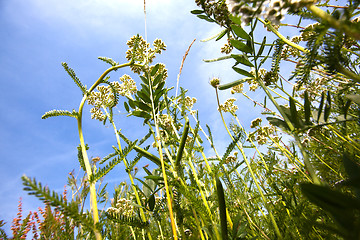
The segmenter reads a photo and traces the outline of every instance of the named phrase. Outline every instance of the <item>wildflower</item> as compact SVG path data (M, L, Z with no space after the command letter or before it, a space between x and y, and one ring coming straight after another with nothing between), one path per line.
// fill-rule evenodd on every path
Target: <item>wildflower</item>
M254 119L251 123L250 129L251 128L255 128L260 126L262 121L262 119L261 118L258 118Z
M217 88L220 83L220 79L219 78L215 78L215 77L210 80L210 85L214 87L215 88Z
M225 103L220 105L218 110L220 111L229 112L233 114L235 114L235 113L238 108L234 103L236 100L235 98L230 98L226 100Z
M244 87L243 83L237 85L233 87L232 86L231 93L231 94L240 93L242 93L243 89L243 85Z

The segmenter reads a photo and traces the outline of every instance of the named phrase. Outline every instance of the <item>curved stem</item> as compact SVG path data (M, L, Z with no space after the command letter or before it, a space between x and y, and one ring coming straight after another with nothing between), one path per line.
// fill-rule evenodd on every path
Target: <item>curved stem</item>
M84 105L86 101L89 94L100 84L101 84L105 77L112 71L116 70L120 68L126 67L134 64L135 65L142 67L142 65L131 63L126 63L121 65L117 65L110 68L105 71L99 78L90 88L87 92L83 97L79 107L77 119L78 129L81 149L85 167L86 172L89 180L92 173L93 175L89 159L88 158L84 139L82 127L82 116ZM94 225L96 225L99 221L99 217L97 203L97 198L96 193L95 182L91 182L89 187L90 189L90 199L91 209L93 213ZM97 240L101 240L102 237L99 231L95 228L94 232Z

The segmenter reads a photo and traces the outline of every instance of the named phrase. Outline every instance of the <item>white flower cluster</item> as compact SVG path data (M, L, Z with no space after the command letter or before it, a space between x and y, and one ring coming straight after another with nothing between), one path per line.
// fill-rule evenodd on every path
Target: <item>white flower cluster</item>
M133 217L135 214L134 207L135 206L131 205L131 200L126 199L124 198L120 198L116 203L115 207L109 207L106 211L111 213L115 213L119 214L124 215L127 217Z
M220 111L229 112L233 114L235 114L235 113L238 108L234 103L236 100L235 98L230 98L226 100L225 103L220 105L218 110Z
M261 16L276 25L279 25L282 20L289 10L295 12L309 4L314 4L317 0L226 0L226 2L228 9L233 15L240 16L241 20L244 25L248 25L253 19Z
M106 118L105 114L102 112L101 108L105 108L110 107L113 103L115 99L114 93L109 85L103 86L105 85L100 85L96 87L96 91L91 92L87 99L89 105L93 105L94 106L90 111L92 115L92 119L96 119L102 122ZM122 96L129 96L136 93L137 89L135 81L129 76L125 74L120 79L120 83L119 81L115 81L111 83L117 93Z
M260 145L263 145L267 143L270 137L273 140L271 141L279 142L280 139L276 132L276 128L273 126L261 126L262 119L261 118L257 118L251 122L251 128L255 128L256 130L253 132L249 134L249 138L253 141L258 141L256 142Z

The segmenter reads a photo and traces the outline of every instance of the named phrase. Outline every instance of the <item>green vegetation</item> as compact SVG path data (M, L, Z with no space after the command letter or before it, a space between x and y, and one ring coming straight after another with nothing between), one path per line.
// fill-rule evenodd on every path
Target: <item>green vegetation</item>
M68 116L77 119L80 140L78 158L84 177L79 179L70 173L68 184L72 191L71 198L51 191L33 178L23 176L24 189L47 204L45 210L41 210L42 219L37 213L31 213L23 219L20 202L18 215L13 224L13 238L18 239L32 231L35 239L360 239L360 197L359 86L360 82L359 69L360 40L359 1L349 1L342 5L328 2L281 0L274 1L238 0L195 0L199 8L191 12L201 19L220 25L224 29L212 39L216 41L227 37L227 43L220 51L227 55L211 61L229 61L233 70L239 74L239 80L224 84L217 78L210 80L217 97L224 91L230 91L237 98L230 98L222 104L218 101L219 115L231 140L223 155L219 154L214 144L211 128L206 124L206 132L199 121L198 112L192 108L197 99L186 96L187 91L166 86L167 70L163 64L153 63L156 56L166 50L165 44L157 38L151 45L140 36L133 36L128 42L127 63L120 64L109 58L99 58L110 66L89 89L84 86L71 68L64 62L63 67L81 90L83 95L79 108L73 111L53 110L46 113L42 117ZM116 145L114 151L104 158L88 159L82 124L83 108L85 103L92 105L92 118L114 127ZM113 117L114 107L125 109L129 118L142 118L146 134L141 140L122 134ZM237 113L239 101L251 101L262 110L262 115L252 121L249 132L240 122ZM124 164L129 181L118 184L110 200L106 191L106 175L119 164ZM140 76L135 80L125 74L117 81L110 82L108 74L117 70L130 70ZM143 168L147 175L141 179L136 177L139 160L155 164L155 169ZM246 87L265 96L263 102L255 101L244 91ZM280 34L288 28L297 28L300 35L289 38ZM290 14L296 24L281 23L285 14ZM264 26L275 39L270 42L264 34ZM215 157L208 157L205 152L210 147L215 153ZM85 200L90 197L90 207L85 206ZM0 235L5 239L10 238L1 230ZM227 122L226 114L231 114L231 123ZM291 74L284 73L291 69Z

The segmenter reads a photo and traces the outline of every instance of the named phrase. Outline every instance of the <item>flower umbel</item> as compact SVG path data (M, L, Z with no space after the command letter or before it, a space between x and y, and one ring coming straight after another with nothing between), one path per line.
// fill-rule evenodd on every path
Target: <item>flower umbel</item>
M230 98L226 100L225 103L220 105L218 110L220 111L229 112L232 114L236 114L235 113L238 108L234 103L236 100L235 98Z

